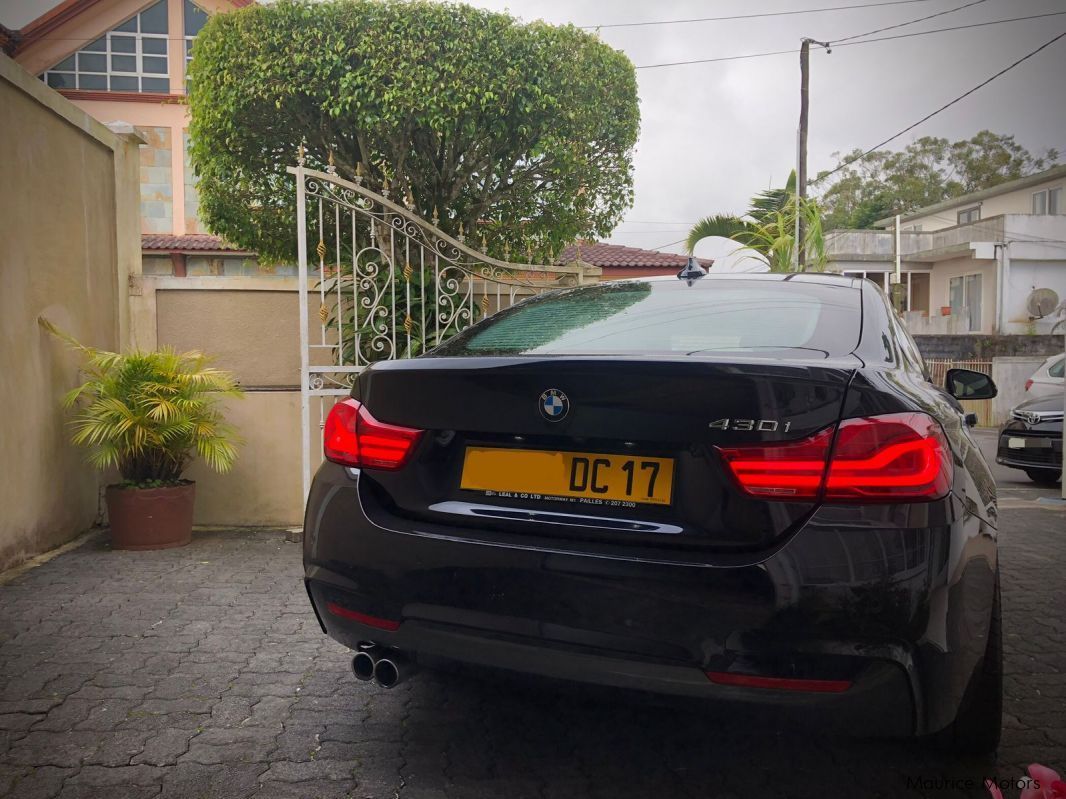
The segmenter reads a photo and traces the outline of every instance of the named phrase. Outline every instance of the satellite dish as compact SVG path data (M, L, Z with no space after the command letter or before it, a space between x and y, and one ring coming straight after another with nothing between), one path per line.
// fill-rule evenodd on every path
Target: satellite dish
M1040 288L1032 291L1027 298L1026 304L1029 315L1033 318L1042 318L1049 315L1055 310L1059 303L1059 298L1057 294L1054 290L1047 288Z

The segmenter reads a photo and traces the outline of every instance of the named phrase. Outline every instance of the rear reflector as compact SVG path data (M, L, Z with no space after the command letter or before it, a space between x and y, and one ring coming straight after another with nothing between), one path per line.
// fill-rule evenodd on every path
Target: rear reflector
M952 463L949 447L940 425L930 415L914 412L847 419L800 441L717 448L741 489L750 495L766 499L793 500L812 500L822 496L826 502L924 501L941 498L949 492L952 481Z
M1028 392L1031 388L1032 384L1033 385L1034 382L1031 378L1026 380L1024 386L1024 390Z
M844 680L828 680L784 678L770 677L723 672L705 672L712 683L723 685L739 687L773 689L800 692L833 693L841 693L849 689L852 681Z
M334 405L325 421L323 437L324 456L331 461L348 467L397 470L403 467L422 434L421 430L382 423L376 420L363 405L354 399L348 398Z
M399 629L400 625L399 621L390 620L372 616L349 609L332 602L327 602L327 610L333 615L360 623L368 626L387 631L395 631Z

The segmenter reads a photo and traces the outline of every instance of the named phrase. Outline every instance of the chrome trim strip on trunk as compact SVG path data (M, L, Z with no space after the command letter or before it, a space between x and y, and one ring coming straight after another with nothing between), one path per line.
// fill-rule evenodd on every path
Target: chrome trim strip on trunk
M447 501L428 506L431 511L443 513L513 521L524 521L545 524L555 524L572 527L586 527L616 530L626 532L647 532L673 535L682 533L684 528L674 525L615 518L532 510L520 508L511 508L454 501Z

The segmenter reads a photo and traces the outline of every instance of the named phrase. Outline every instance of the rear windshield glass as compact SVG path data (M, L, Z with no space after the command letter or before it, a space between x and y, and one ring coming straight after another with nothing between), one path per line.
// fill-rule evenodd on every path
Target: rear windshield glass
M576 354L663 354L700 356L743 352L756 356L775 357L784 351L804 350L807 357L847 355L857 347L861 318L860 291L852 286L781 280L728 280L704 279L689 287L684 281L617 282L550 293L514 306L461 333L430 354L437 356Z

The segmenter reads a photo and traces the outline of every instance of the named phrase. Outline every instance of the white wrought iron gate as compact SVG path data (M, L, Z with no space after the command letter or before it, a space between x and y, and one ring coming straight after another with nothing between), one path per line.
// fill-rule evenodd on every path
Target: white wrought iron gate
M300 333L303 497L307 498L313 473L322 460L320 431L331 406L349 392L356 376L372 362L420 355L473 323L529 295L594 279L599 270L579 262L565 266L518 264L497 260L466 246L464 234L454 238L398 203L361 185L361 177L351 181L339 177L332 165L325 172L307 168L301 158L298 166L287 169L296 178Z

